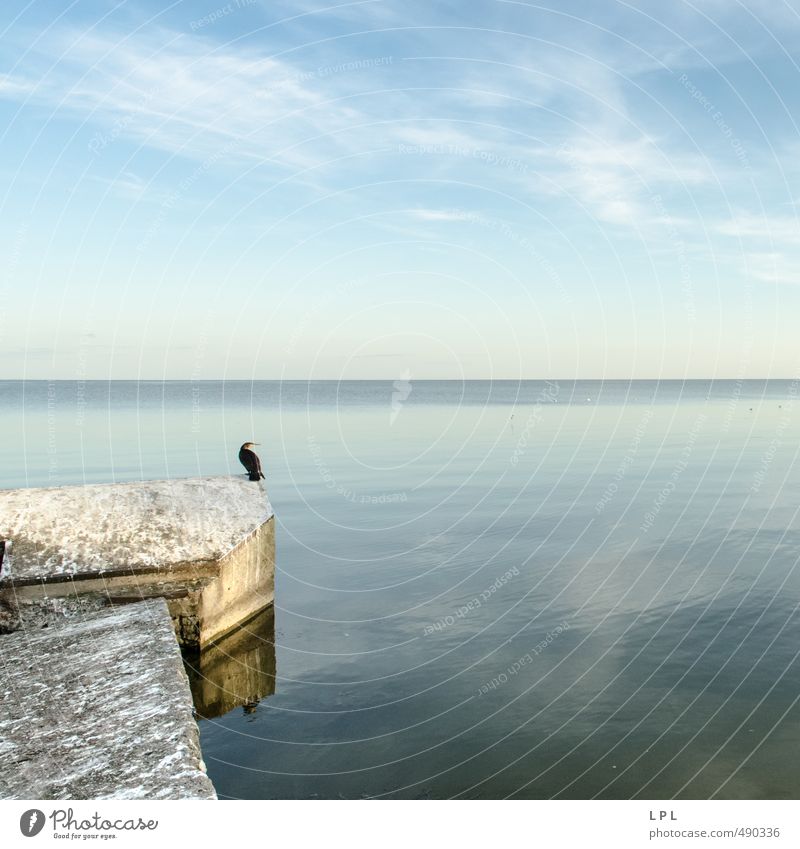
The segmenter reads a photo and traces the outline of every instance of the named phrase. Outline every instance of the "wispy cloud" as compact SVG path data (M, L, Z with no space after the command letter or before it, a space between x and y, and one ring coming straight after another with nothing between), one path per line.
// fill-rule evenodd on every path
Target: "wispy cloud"
M102 152L108 141L120 138L200 160L230 140L239 141L234 158L253 157L285 165L307 165L315 160L301 151L302 144L309 139L327 136L333 149L337 144L336 132L350 126L359 116L353 108L332 98L322 79L307 80L299 68L250 50L227 50L206 39L172 32L151 30L136 36L108 33L59 32L29 61L43 70L40 82L34 87L7 81L6 95L24 93L34 101L83 118L106 133L94 148ZM46 73L46 51L63 53L61 61Z
M790 216L764 212L757 214L739 210L732 218L717 222L714 229L729 243L728 253L744 278L764 283L796 285L800 283L800 221Z
M132 172L126 171L111 179L99 176L91 176L92 180L105 186L117 197L126 200L137 201L163 202L167 196L155 189L139 176Z
M462 222L468 219L468 214L462 211L454 210L420 209L416 209L408 213L414 218L425 221L438 222Z
M29 94L36 89L36 84L32 81L18 76L7 74L0 74L0 97L17 99L21 96Z
M756 239L764 243L775 243L786 242L796 245L800 245L800 220L789 216L766 214L759 215L744 211L736 214L733 218L721 222L716 225L717 232L723 235L744 239Z
M800 285L800 256L795 255L792 259L781 251L767 252L746 252L742 258L742 269L750 278L760 282L774 284Z

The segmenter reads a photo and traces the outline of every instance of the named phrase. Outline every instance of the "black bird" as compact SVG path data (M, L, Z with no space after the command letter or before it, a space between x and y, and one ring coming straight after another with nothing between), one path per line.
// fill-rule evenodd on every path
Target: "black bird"
M246 442L241 446L238 457L240 461L247 471L249 475L249 480L254 481L258 481L264 477L259 457L251 449L256 443Z

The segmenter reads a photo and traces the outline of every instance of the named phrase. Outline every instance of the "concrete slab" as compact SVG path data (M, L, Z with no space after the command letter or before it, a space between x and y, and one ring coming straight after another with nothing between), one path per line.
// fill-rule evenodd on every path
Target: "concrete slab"
M252 483L243 475L35 489L0 490L0 539L5 540L5 550L0 567L0 587L74 578L168 570L210 564L220 560L274 515L262 482Z
M157 599L91 613L36 631L20 631L0 639L0 797L34 799L161 799L216 798L214 789L203 769L189 686L165 600Z
M113 605L154 597L167 598L179 643L198 647L228 632L274 602L275 519L262 482L250 482L244 475L37 489L0 490L0 537L5 543L0 569L0 633L52 622L59 611L68 616L92 606Z

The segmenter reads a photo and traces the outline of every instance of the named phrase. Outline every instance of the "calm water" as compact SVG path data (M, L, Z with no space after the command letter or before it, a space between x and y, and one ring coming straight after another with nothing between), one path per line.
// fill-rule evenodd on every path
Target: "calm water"
M451 383L410 381L342 383L0 383L0 460L4 488L240 472L235 453L244 440L258 441L277 518L276 612L233 643L205 659L206 669L257 667L254 694L245 707L211 696L200 724L205 761L220 795L230 797L703 798L707 797L798 798L800 726L800 520L800 410L789 382Z

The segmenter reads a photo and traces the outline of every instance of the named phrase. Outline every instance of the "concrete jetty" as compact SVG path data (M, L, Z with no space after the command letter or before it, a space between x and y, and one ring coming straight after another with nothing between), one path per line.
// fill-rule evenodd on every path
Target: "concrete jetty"
M227 633L274 601L274 514L262 484L248 481L243 475L127 483L0 491L0 539L4 542L0 572L0 629L42 626L53 619L158 596L167 600L180 644L199 647Z
M212 799L217 797L202 765L197 726L193 718L191 693L166 603L159 598L114 609L102 610L43 629L20 632L0 637L0 798L49 799Z
M238 476L0 491L0 745L0 798L84 799L105 798L216 798L203 768L194 714L213 717L241 705L246 710L274 690L275 672L273 603L274 597L274 515L263 486ZM189 651L185 666L178 643Z

